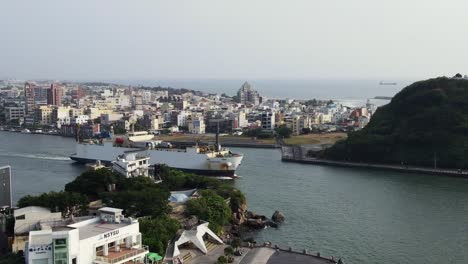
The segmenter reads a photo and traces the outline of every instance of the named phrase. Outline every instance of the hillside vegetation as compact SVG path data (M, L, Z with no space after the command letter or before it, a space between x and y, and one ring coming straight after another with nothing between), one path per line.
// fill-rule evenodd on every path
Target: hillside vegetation
M433 167L435 159L438 167L453 168L468 168L468 80L441 77L417 82L405 88L396 95L389 104L378 108L370 122L364 129L349 134L348 138L339 142L321 154L323 158L338 160L345 160L357 162L369 162L399 164Z

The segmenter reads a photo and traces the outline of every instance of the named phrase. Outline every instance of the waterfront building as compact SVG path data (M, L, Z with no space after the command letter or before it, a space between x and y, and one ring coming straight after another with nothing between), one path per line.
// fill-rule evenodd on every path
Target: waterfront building
M147 114L143 115L143 118L139 119L139 122L148 130L158 130L162 128L164 124L164 121L161 115L157 114Z
M52 124L53 116L52 114L54 109L52 106L48 105L39 105L35 110L35 123L42 125L50 125Z
M69 124L70 122L70 107L68 106L57 106L53 108L52 115L52 122L58 125L61 124Z
M237 94L240 103L246 105L259 105L260 103L260 98L259 94L256 90L252 89L251 85L247 82L245 82L239 90Z
M39 223L40 230L30 231L27 247L25 251L25 257L28 264L68 263L73 264L103 264L112 263L116 264L125 263L143 263L145 255L149 253L147 246L142 245L142 236L139 230L139 225L138 220L130 218L125 218L122 214L122 209L105 207L98 210L98 216L94 217L86 217L54 220L42 219Z
M205 134L205 123L203 117L198 116L194 116L187 120L188 125L189 133L194 134Z
M105 113L107 114L101 114L101 124L104 125L110 125L122 119L123 115L121 114L109 113Z
M187 119L188 119L190 115L189 113L185 111L180 111L182 112L178 113L177 118L177 125L179 126L183 126L181 127L187 126Z
M303 133L304 128L310 128L311 122L310 117L308 116L299 116L295 115L297 116L293 116L290 121L291 126L290 126L293 135L299 135Z
M25 107L25 111L26 115L30 115L34 114L35 103L34 98L34 90L36 86L34 83L32 83L26 82L24 86Z
M266 111L261 113L261 123L262 129L270 130L274 130L275 128L275 113L270 111Z
M78 115L83 115L84 113L83 109L79 108L70 108L70 111L69 116L71 117L80 116Z
M48 93L49 87L47 86L35 86L33 90L34 98L34 106L37 107L43 105L47 105L48 103Z
M84 110L84 114L88 115L90 118L91 119L95 119L100 118L102 112L101 109L100 109L96 107L89 107Z
M149 161L150 157L144 153L138 150L139 151L127 151L117 157L117 158L113 163L112 170L128 178L141 176L148 177L149 175Z
M82 124L89 123L87 122L91 119L89 119L89 116L85 115L77 115L79 116L75 116L70 119L70 124L74 125L75 124Z
M4 115L7 122L10 122L14 120L18 120L21 124L25 116L25 109L22 105L21 107L5 107Z
M63 92L63 88L61 85L54 83L53 85L52 83L50 89L47 90L47 104L50 105L60 106L62 103Z

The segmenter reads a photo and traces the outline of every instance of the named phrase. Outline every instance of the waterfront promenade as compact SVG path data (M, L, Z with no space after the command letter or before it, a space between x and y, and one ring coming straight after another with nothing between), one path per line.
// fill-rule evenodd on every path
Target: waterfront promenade
M308 164L325 165L330 166L349 167L371 169L387 170L410 173L417 173L439 175L451 176L460 177L468 177L468 171L464 170L452 169L445 169L422 167L402 165L381 164L360 162L337 161L314 158L306 156L307 151L301 146L282 146L282 161L287 162L292 162Z

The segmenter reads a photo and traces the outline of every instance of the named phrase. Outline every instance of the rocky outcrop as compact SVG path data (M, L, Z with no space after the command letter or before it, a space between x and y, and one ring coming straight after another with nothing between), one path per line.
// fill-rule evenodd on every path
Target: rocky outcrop
M245 223L247 219L246 215L248 211L247 210L247 205L248 204L245 203L241 204L235 208L230 208L235 210L233 210L232 218L233 222L233 223L237 225L241 225Z
M253 212L247 210L247 203L236 205L231 207L232 211L233 211L232 216L232 222L234 226L232 228L234 232L238 231L241 225L251 229L262 229L266 227L272 227L277 228L279 223L284 222L284 214L278 211L275 211L272 217L272 219L268 219L265 215L260 215Z
M284 222L285 218L284 214L281 212L277 210L273 213L273 214L271 219L275 222L277 223L281 223Z

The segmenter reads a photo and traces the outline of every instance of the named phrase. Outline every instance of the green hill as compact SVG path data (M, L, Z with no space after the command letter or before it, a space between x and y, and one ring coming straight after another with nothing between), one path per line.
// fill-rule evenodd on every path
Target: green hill
M347 139L339 142L321 154L323 158L337 160L345 160L359 162L368 162L415 165L433 167L435 158L438 167L453 168L468 168L468 80L458 79L451 79L443 77L417 82L405 88L394 97L389 104L378 108L368 125L362 130L351 133Z

